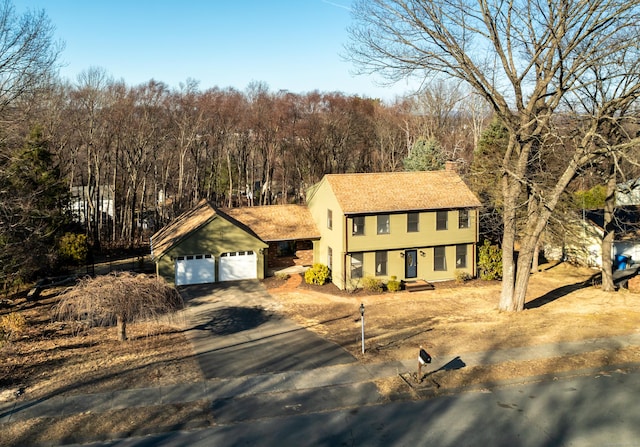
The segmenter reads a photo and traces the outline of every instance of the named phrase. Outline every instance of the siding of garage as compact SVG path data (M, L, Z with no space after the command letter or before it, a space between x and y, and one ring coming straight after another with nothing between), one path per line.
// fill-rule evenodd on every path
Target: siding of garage
M166 252L157 261L157 274L173 284L175 277L175 257L197 254L210 254L216 257L216 269L219 264L218 260L221 254L226 252L253 251L259 254L261 249L267 249L267 244L220 216L216 216L206 224L194 231ZM264 256L257 255L257 279L264 279Z

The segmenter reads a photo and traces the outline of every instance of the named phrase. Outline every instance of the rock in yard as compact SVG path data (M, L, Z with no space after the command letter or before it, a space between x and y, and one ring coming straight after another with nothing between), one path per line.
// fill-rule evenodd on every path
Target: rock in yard
M640 276L634 276L634 277L628 280L628 290L633 293L640 293Z

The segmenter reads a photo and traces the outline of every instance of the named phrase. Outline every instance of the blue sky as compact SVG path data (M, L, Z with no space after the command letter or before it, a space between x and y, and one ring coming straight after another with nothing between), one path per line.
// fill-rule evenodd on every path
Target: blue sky
M61 57L65 66L61 71L62 76L74 81L79 73L93 66L103 67L113 78L124 80L128 85L135 85L155 79L175 88L188 78L199 80L201 89L213 87L235 87L243 92L251 81L264 81L273 92L283 89L296 93L302 93L314 90L333 91L391 100L395 95L412 91L406 83L383 87L378 85L382 79L371 76L357 76L353 74L354 66L341 58L347 38L346 29L351 21L349 0L58 0L12 0L17 12L44 9L56 29L56 37L67 45Z

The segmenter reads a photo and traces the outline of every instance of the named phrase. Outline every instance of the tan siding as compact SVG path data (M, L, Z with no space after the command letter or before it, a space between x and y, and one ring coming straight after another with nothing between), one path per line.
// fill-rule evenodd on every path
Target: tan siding
M475 252L471 246L477 242L478 221L477 200L456 174L444 172L435 174L429 173L352 174L327 176L310 190L308 205L322 238L314 250L315 262L326 263L327 247L333 248L333 282L340 288L361 286L362 280L350 280L351 253L363 252L363 278L374 277L386 282L393 276L400 280L405 280L405 259L403 255L408 248L417 250L417 278L432 281L455 279L456 244L469 244L466 271L475 274ZM433 264L433 246L446 246L447 271L435 271ZM387 275L375 276L375 251L387 251ZM390 215L390 234L377 235L377 213ZM352 215L365 216L365 234L360 236L352 236ZM448 230L436 231L436 213L438 209L448 209ZM419 212L419 232L407 232L407 215L408 211ZM469 210L469 228L458 229L458 206ZM333 230L327 230L326 219L327 208L333 210ZM408 184L423 186L402 195ZM345 218L343 205L348 208L349 217Z
M321 236L320 241L314 245L314 262L327 265L328 253L328 248L331 247L333 260L332 271L332 282L340 288L344 288L344 256L345 252L344 241L344 215L328 183L324 179L314 188L312 196L308 198L308 206L317 228ZM329 208L332 212L332 229L327 229L327 211Z

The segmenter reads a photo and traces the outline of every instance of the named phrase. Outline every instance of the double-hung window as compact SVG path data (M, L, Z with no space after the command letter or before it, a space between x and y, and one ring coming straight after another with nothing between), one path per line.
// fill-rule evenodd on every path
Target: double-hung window
M328 247L327 254L327 265L330 270L332 270L332 248L330 247Z
M438 247L434 247L434 271L446 271L447 269L446 259L445 246L440 246Z
M467 228L469 228L470 223L469 220L469 210L465 209L460 209L458 212L459 220L458 224L460 229Z
M376 265L376 276L387 276L387 262L388 258L387 251L378 251L375 253Z
M456 245L456 268L466 268L467 266L467 245Z
M383 214L385 215L378 215L377 218L377 234L389 234L390 232L390 224L389 220L390 218L388 214Z
M351 279L358 279L363 277L363 253L353 253L351 256Z
M448 213L445 209L444 211L436 211L436 230L447 230L448 222Z
M407 216L407 232L418 232L419 230L419 213L408 213Z
M365 225L365 217L363 216L357 216L352 218L352 235L355 236L360 235L364 235Z
M328 209L327 212L327 227L328 229L332 229L332 221L333 223L332 214L332 210Z

